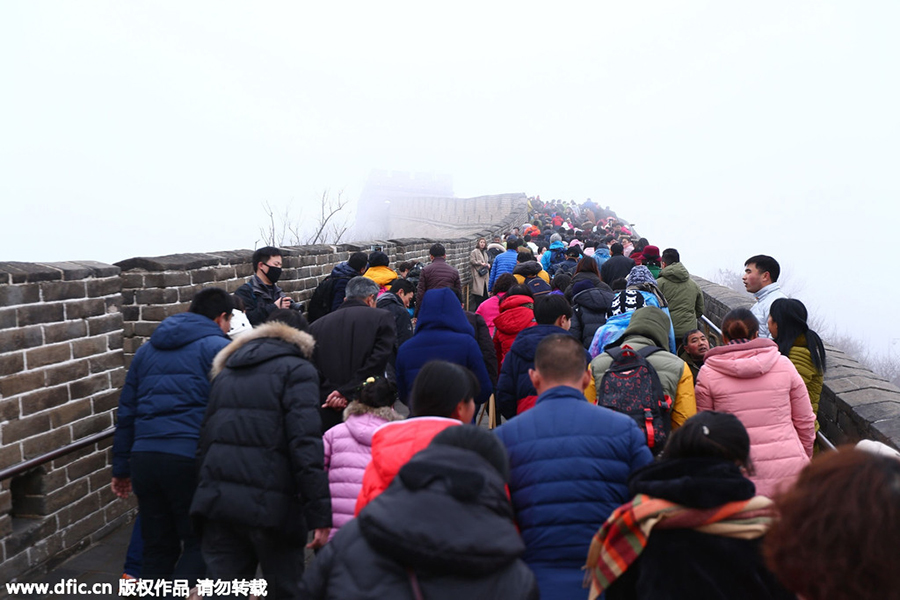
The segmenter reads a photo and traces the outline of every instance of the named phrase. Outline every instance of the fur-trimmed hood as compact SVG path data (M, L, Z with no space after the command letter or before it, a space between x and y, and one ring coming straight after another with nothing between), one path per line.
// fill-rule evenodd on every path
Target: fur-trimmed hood
M348 404L343 413L343 417L345 421L351 416L370 414L383 419L389 422L394 421L399 421L405 418L395 411L389 406L375 408L364 404L358 401L353 401Z
M262 325L242 335L219 352L213 362L210 374L210 378L215 378L226 366L233 367L249 366L284 354L296 354L308 360L312 357L315 341L310 334L296 329L284 323L275 322ZM273 344L266 344L267 340L275 340L285 343Z

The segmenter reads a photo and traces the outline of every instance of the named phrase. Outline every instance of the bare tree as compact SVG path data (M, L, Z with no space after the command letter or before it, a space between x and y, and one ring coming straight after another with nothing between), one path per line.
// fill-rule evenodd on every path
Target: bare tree
M263 203L263 209L266 216L266 224L259 229L260 237L258 241L271 246L290 246L320 244L338 244L349 229L348 216L344 213L349 201L343 197L342 191L333 197L326 189L320 198L317 217L311 234L302 213L294 215L289 204L282 210L278 210L267 201Z
M347 206L348 200L342 197L343 191L338 192L336 197L331 196L326 189L322 195L320 202L320 212L314 234L306 239L306 244L331 243L339 243L340 239L345 235L349 227L346 216L340 214Z

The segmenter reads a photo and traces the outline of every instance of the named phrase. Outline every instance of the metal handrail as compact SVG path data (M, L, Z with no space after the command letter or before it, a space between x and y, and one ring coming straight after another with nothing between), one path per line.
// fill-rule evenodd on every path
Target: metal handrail
M0 481L15 477L60 457L71 453L107 438L113 435L115 431L115 425L104 430L90 435L86 437L34 458L26 460L18 464L0 471Z

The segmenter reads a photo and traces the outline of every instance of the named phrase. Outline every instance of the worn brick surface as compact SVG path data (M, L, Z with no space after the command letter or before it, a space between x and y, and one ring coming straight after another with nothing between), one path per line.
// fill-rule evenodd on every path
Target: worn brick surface
M41 371L28 371L11 376L0 378L0 395L7 398L13 396L25 393L39 388L44 385L44 373Z
M66 318L70 320L85 318L94 316L103 315L106 311L106 306L105 301L101 298L71 301L65 303L65 310Z
M53 386L62 384L85 377L90 374L90 364L88 359L80 359L82 360L71 361L55 366L50 367L44 370L45 378L47 386Z
M64 404L69 400L68 388L64 385L49 387L40 389L22 396L20 402L23 417Z
M0 355L0 377L2 377L20 372L24 369L24 352L17 352L15 353L8 353Z
M52 322L62 321L64 317L64 313L63 304L59 303L51 304L42 304L26 305L17 308L18 326L24 326Z
M5 445L39 434L49 429L50 419L47 413L44 413L8 422L0 425L0 435L2 435L2 443Z
M84 298L86 295L85 285L84 281L63 281L59 282L45 282L40 284L42 301L47 302L80 298Z
M67 321L60 323L48 324L43 326L44 334L44 343L51 344L66 341L77 338L83 337L87 335L87 325L85 321L81 320L75 321Z
M88 328L90 336L96 336L105 333L120 330L123 322L123 315L119 312L115 313L88 319Z
M73 400L86 397L103 390L109 388L109 377L105 374L99 374L78 380L69 384L70 393Z
M26 364L28 369L33 369L52 364L60 363L69 360L72 354L72 349L70 343L60 343L62 344L46 345L30 350L26 352Z
M53 411L50 416L53 427L58 427L69 424L76 420L86 417L92 413L92 403L90 398L84 398L82 399L73 399L64 405Z
M94 337L85 338L74 341L71 345L73 358L82 358L93 355L101 354L107 351L107 338L98 336Z
M32 303L40 302L40 289L39 284L26 284L24 285L0 285L0 306L11 306Z

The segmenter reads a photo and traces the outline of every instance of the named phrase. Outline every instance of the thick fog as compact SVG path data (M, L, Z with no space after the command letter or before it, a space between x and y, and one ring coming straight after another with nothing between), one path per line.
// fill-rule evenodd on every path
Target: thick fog
M900 322L891 309L899 293L896 244L890 244L900 213L900 80L897 75L899 3L817 2L465 3L202 3L45 2L0 3L0 196L4 205L0 260L92 259L112 262L133 256L254 247L265 224L264 201L309 221L324 190L356 200L371 169L450 174L457 197L514 192L610 205L660 248L676 246L691 272L711 277L720 268L739 271L750 254L771 253L783 263L785 285L841 330L860 334L871 346L900 358Z

